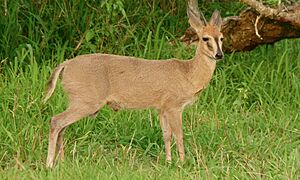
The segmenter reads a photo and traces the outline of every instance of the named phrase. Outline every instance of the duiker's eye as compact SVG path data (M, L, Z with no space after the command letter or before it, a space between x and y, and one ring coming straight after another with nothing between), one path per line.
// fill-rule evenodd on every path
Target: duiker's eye
M209 38L205 37L203 37L202 40L206 42L209 41Z
M224 38L223 37L219 39L221 40L222 42Z

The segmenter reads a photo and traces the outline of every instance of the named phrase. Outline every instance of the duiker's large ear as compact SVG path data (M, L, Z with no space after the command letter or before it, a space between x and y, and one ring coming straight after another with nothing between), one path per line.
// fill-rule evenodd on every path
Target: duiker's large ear
M190 24L192 28L193 28L197 31L203 27L205 25L206 21L204 18L204 22L200 20L200 13L199 13L196 1L189 1L187 9L187 13L189 21Z
M212 15L211 20L210 18L209 24L212 25L216 26L220 29L218 30L221 30L222 20L220 13L218 10L215 10Z

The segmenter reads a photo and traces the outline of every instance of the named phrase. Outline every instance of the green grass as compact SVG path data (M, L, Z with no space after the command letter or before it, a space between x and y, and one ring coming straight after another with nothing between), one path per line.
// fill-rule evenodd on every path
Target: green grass
M108 11L105 6L96 10L79 0L72 4L63 3L41 4L34 6L8 6L11 17L3 17L6 26L0 26L1 31L0 102L0 179L175 179L223 178L230 179L297 179L300 175L300 119L299 115L300 97L300 40L285 40L270 46L263 46L249 52L226 55L225 59L219 63L212 81L207 89L199 96L199 100L193 105L185 109L183 116L184 120L185 148L187 159L184 163L180 163L174 143L172 147L173 159L172 164L166 163L162 135L156 111L152 110L126 111L115 112L106 107L99 112L96 118L86 118L67 128L65 142L65 162L59 162L52 171L45 168L48 141L49 121L53 115L63 111L68 104L60 84L47 104L42 104L43 92L48 78L53 68L65 59L80 54L98 52L112 53L139 57L164 59L173 57L183 59L194 56L194 49L185 47L176 42L173 46L167 42L180 35L187 22L177 22L179 11L162 12L157 10L158 4L153 3L150 8L143 8L146 3L135 9L131 9L124 4L126 16L117 10L117 14L105 18L100 11ZM90 26L77 18L90 19ZM25 28L26 30L15 27L16 23ZM111 32L106 32L103 28L113 28ZM87 11L69 10L73 8L82 9ZM16 11L20 12L17 18L13 16Z
M185 148L187 155L187 161L183 164L179 162L174 145L173 150L174 159L172 164L166 164L161 132L155 110L113 112L107 108L102 109L95 119L87 118L72 125L67 129L66 138L66 161L57 165L53 170L46 170L44 166L47 152L48 134L49 128L48 124L51 116L64 110L66 102L60 86L47 105L42 104L42 93L53 64L36 64L30 46L21 50L19 54L12 63L4 66L1 76L1 125L0 129L1 145L0 153L1 179L11 178L16 179L23 178L34 179L47 178L51 179L62 178L74 178L78 179L99 177L128 179L133 178L168 178L223 177L250 178L288 178L293 179L300 175L300 168L299 93L300 84L299 75L299 55L300 42L294 40L279 42L273 47L261 47L250 53L228 55L223 62L219 63L216 73L210 85L200 96L199 101L184 111ZM25 61L29 63L22 69L17 68Z

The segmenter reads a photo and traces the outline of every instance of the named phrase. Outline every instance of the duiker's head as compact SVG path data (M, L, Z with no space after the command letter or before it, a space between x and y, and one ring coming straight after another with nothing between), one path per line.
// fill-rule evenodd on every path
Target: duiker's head
M200 18L200 14L198 10L198 7L194 7L189 4L187 12L189 20L189 22L191 26L196 32L199 38L199 43L198 45L202 53L210 58L215 60L219 60L223 58L222 45L223 36L221 32L222 19L220 15L219 11L215 10L209 22L206 21L203 15L202 16L202 21Z

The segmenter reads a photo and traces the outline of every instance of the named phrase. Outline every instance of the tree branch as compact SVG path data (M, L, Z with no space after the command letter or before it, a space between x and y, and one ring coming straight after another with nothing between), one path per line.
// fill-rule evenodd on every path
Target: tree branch
M224 37L224 41L223 46L224 52L228 53L236 51L247 51L251 50L260 45L265 44L272 44L280 40L288 38L300 38L300 2L288 7L284 8L274 9L266 6L261 3L254 0L240 0L248 5L252 8L248 8L241 12L239 16L235 16L227 17L223 19L222 30ZM198 37L194 30L190 26L186 31L184 35L179 39L183 42L187 44L195 43L198 41Z
M288 22L299 28L300 28L300 4L299 2L292 7L293 8L289 7L290 11L287 12L282 9L275 9L268 7L264 6L261 2L257 2L256 0L242 0L240 1L248 5L252 8L254 9L262 15L271 19L278 20L286 22Z

